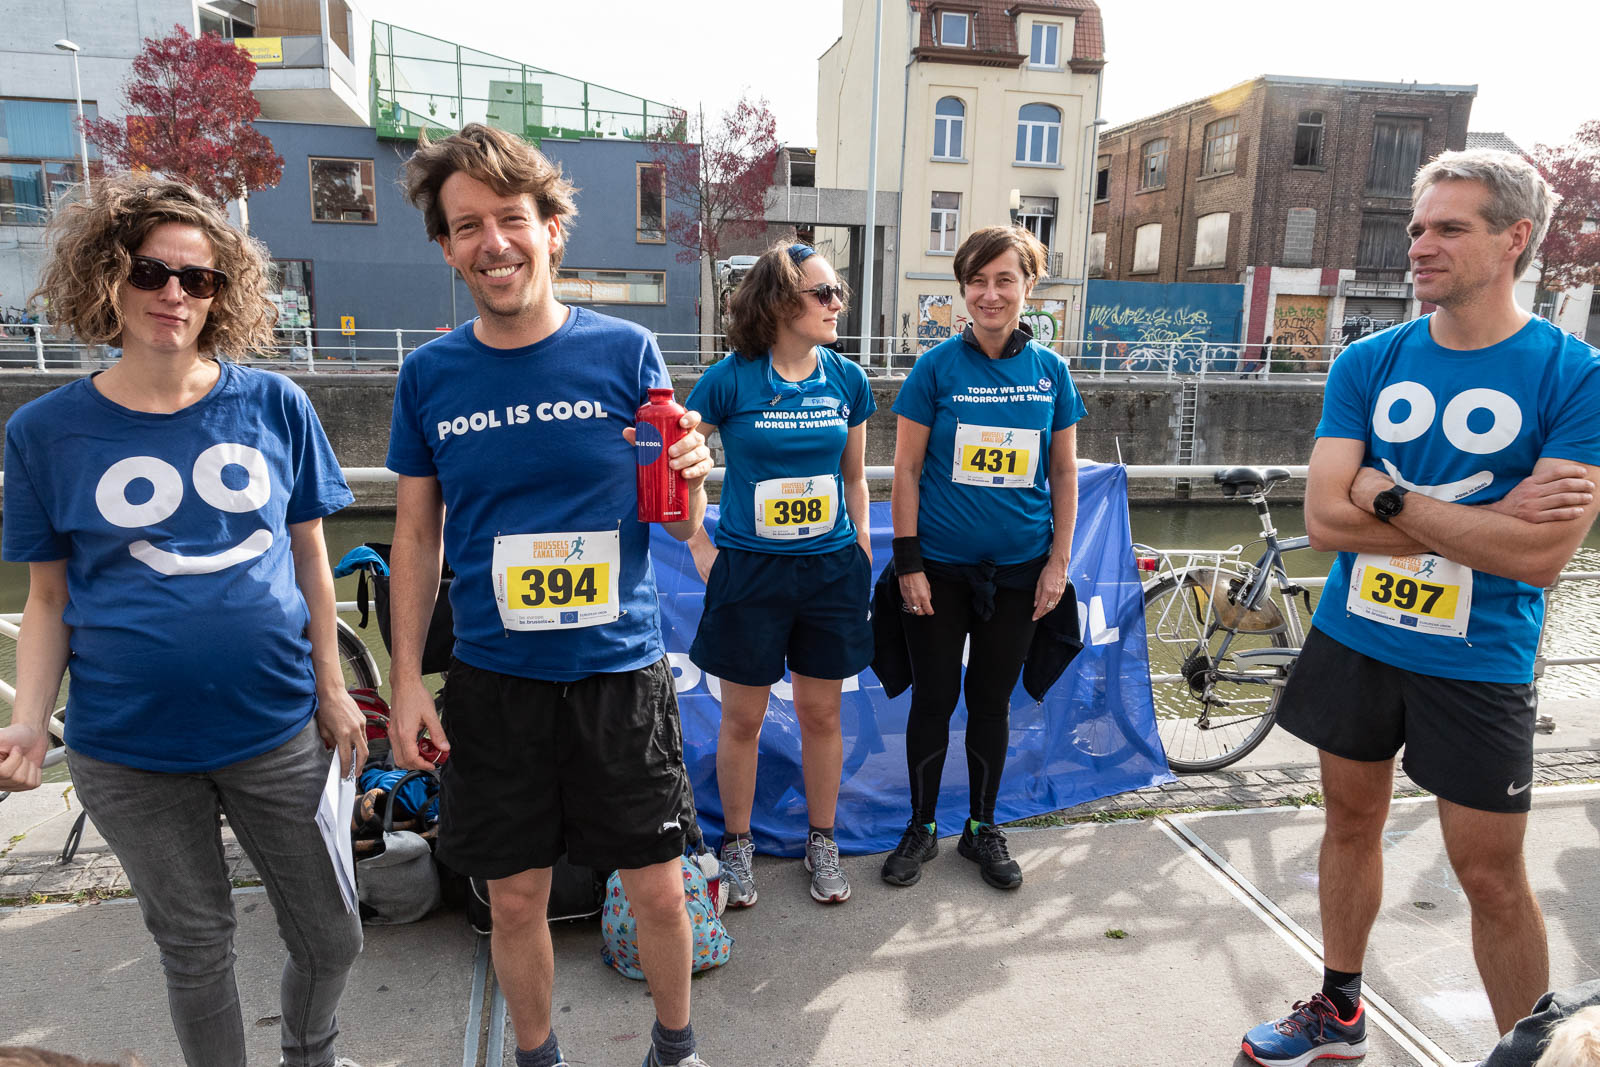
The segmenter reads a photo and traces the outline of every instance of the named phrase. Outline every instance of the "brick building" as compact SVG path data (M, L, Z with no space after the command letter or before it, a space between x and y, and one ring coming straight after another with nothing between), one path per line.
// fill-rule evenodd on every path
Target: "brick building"
M1099 143L1090 261L1091 276L1130 281L1245 284L1245 343L1259 344L1270 335L1289 347L1337 344L1421 313L1412 291L1406 254L1411 180L1418 166L1443 150L1464 148L1475 86L1346 81L1267 75L1104 132Z

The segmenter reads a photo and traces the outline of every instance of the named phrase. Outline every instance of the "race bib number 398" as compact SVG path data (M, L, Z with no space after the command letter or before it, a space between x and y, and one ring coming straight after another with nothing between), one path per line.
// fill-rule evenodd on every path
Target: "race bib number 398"
M1472 599L1473 570L1433 554L1392 556L1364 553L1357 555L1352 571L1346 609L1371 621L1423 633L1465 638L1468 626Z
M619 618L617 582L620 563L620 539L617 530L568 533L504 536L495 538L493 562L494 593L503 624L507 630L573 629L607 623Z
M767 479L757 483L754 490L755 532L761 538L780 540L796 540L817 537L832 530L837 522L838 498L835 476L829 474L808 477Z
M1032 487L1035 483L1041 437L1041 431L1014 428L961 424L957 427L952 468L952 481L961 484L1002 488Z

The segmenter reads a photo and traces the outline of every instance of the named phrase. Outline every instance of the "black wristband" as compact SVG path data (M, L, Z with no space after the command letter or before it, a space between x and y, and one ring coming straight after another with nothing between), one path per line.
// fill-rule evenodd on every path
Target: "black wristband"
M893 557L897 574L902 576L925 571L920 545L920 539L916 536L892 538Z

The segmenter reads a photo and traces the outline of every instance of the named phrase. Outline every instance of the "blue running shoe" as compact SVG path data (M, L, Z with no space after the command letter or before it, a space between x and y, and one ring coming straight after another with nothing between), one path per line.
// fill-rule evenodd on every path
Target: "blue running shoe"
M1252 1060L1267 1067L1303 1067L1320 1058L1355 1059L1366 1054L1366 1034L1364 1004L1358 1005L1354 1020L1342 1021L1328 998L1319 992L1308 1001L1297 1002L1290 1013L1283 1018L1256 1026L1243 1037L1242 1050Z

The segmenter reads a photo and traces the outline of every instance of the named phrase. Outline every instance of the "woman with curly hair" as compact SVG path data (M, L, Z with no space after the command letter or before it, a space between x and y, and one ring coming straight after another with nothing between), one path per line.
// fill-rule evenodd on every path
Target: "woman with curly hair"
M263 249L231 226L220 207L184 184L131 173L96 184L93 200L71 203L59 214L41 287L55 323L84 342L120 345L122 357L109 369L61 387L21 408L6 425L3 557L30 566L12 724L0 730L0 790L39 786L47 725L65 669L72 671L66 719L67 758L78 797L121 862L160 952L176 1036L189 1065L240 1067L246 1063L244 1029L233 970L235 917L218 824L223 813L266 886L289 956L282 975L281 1047L288 1067L335 1064L336 1008L362 938L359 919L348 911L314 817L333 756L345 770L365 759L364 719L346 692L335 639L335 602L320 520L353 500L317 418L302 390L281 375L241 367L225 358L268 348L272 322Z
M721 679L721 723L715 760L726 832L721 857L730 878L729 907L756 903L751 830L759 738L772 686L790 670L809 825L805 858L812 897L821 903L842 903L850 895L833 832L842 769L841 682L867 667L873 647L868 615L871 569L864 425L876 406L862 367L824 346L834 343L847 292L824 257L807 245L784 241L761 256L731 297L728 339L735 352L704 372L686 404L703 416L702 431L719 428L726 465L714 548L701 530L689 542L707 586L703 614L689 655L697 666Z

